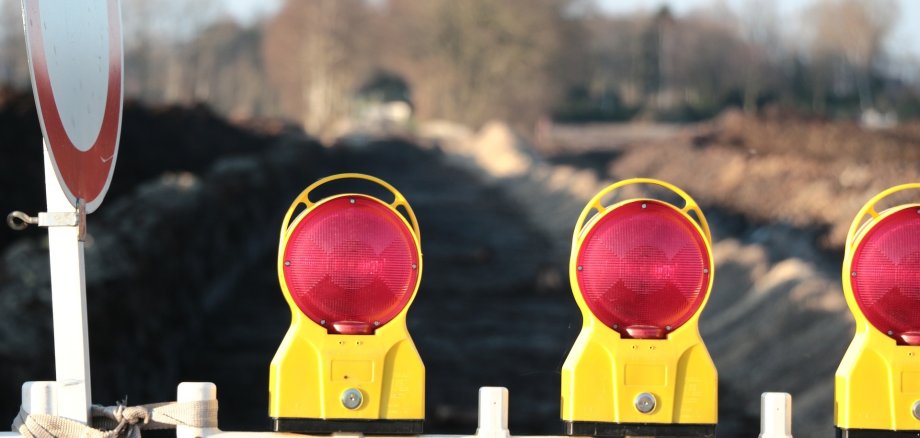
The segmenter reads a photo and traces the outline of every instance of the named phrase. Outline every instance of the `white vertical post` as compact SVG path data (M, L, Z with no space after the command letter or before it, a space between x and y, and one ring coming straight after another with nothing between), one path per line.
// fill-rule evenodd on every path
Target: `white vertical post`
M21 408L29 415L34 414L57 415L57 382L49 381L37 381L35 382L26 382L22 385L21 394L22 401ZM0 432L0 438L22 438L18 430L15 429L11 432Z
M46 381L25 382L22 387L22 408L29 414L34 414L57 415L57 382Z
M181 382L177 388L177 402L181 403L185 402L208 401L217 399L216 388L216 384L209 382ZM218 428L198 428L180 425L176 427L176 434L177 438L198 438L210 436L220 432Z
M56 379L58 383L58 415L83 423L88 424L91 397L90 371L84 261L84 243L78 240L79 226L48 226L51 280ZM48 212L77 212L66 198L57 178L46 147L44 149L45 182Z
M476 433L476 437L501 438L511 437L508 428L508 390L503 387L481 387L479 391L479 415L478 428Z
M761 429L760 438L792 438L791 415L791 395L787 393L763 393L761 397Z

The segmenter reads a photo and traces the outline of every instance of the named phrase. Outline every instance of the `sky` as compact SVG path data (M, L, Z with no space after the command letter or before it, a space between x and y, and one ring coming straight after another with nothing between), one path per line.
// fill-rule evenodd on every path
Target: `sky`
M920 0L895 0L899 7L900 17L887 46L889 53L896 57L909 56L920 60ZM630 13L639 10L654 11L664 4L668 4L672 11L679 15L685 14L695 9L703 8L718 2L726 4L734 10L741 10L745 0L596 0L602 10L614 14ZM229 12L241 22L250 23L265 15L273 12L279 8L282 0L226 0ZM788 23L792 26L797 25L801 12L817 0L776 0L778 14L783 22Z
M252 23L261 17L270 14L278 9L283 2L280 0L227 0L226 5L229 13L235 17L239 21L246 24Z

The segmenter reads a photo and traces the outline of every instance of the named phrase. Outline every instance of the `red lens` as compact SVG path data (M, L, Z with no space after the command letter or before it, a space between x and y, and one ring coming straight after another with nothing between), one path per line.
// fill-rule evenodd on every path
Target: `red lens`
M851 284L856 302L870 323L879 330L895 339L901 344L920 345L920 207L910 206L901 209L886 217L868 230L854 254L851 266Z
M701 305L709 286L710 270L709 251L702 235L688 218L669 205L658 201L640 200L627 203L609 211L590 228L579 250L577 278L585 302L596 317L626 338L662 338L685 323Z
M399 215L378 200L365 196L352 195L333 199L318 205L300 221L288 239L284 252L284 278L293 299L302 312L315 322L325 326L331 333L366 334L387 323L406 306L414 291L419 277L419 253L411 231Z

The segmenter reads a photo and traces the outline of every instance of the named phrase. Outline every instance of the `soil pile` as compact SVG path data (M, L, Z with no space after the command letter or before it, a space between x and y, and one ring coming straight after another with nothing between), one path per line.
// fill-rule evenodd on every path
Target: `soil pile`
M799 228L826 228L821 244L827 248L842 248L849 225L859 208L875 194L891 186L920 180L920 123L907 124L888 130L873 131L864 129L854 122L830 122L822 120L770 117L746 117L736 112L728 112L715 121L687 128L666 139L650 134L644 139L624 144L613 138L605 144L598 142L589 128L578 132L564 132L566 148L551 152L549 156L572 157L573 144L591 144L590 148L577 150L579 160L592 155L600 161L584 165L600 168L602 174L619 177L643 176L664 178L692 193L703 203L729 209L754 221L788 223ZM673 131L673 127L663 126L664 131Z
M324 147L299 130L277 124L230 125L202 107L147 109L128 104L116 173L106 202L90 219L86 257L94 401L107 404L127 397L130 404L174 399L178 381L214 381L219 387L222 429L266 429L268 364L288 326L290 315L278 286L276 260L278 226L291 201L308 183L337 172L365 172L388 180L409 198L421 225L425 272L407 322L427 369L427 430L432 433L473 433L478 386L507 386L511 391L511 427L514 434L558 434L559 370L582 322L569 288L567 266L573 226L587 199L613 180L636 176L658 177L681 186L699 200L714 232L716 268L713 294L700 325L720 374L720 436L756 434L760 391L792 392L796 434L831 434L833 373L852 335L852 321L842 299L839 282L841 232L864 200L884 187L918 178L916 127L871 133L852 125L800 120L750 119L735 115L692 127L567 127L554 133L557 147L542 145L538 154L508 127L495 122L476 134L449 126L434 129L437 143L388 139ZM46 238L38 229L16 234L6 230L0 234L0 357L6 372L0 382L0 414L15 415L22 381L53 379L50 298ZM30 95L0 96L1 184L12 189L3 193L1 211L39 211L43 204L40 134ZM341 190L368 188L343 184Z
M267 367L289 324L290 314L277 283L276 262L278 227L291 201L302 189L322 176L347 171L373 174L397 186L411 202L421 224L425 265L420 292L409 314L409 328L427 366L428 431L470 433L476 428L477 387L501 384L510 388L517 402L512 404L513 426L534 432L558 430L558 367L576 332L578 317L572 298L559 288L536 294L541 273L552 263L549 239L523 216L516 202L469 170L449 164L445 154L400 141L375 141L361 147L324 147L301 132L283 130L273 133L243 129L217 119L201 108L166 108L151 110L129 107L113 189L103 206L90 217L86 259L94 402L111 404L126 397L131 404L174 399L177 382L209 380L218 384L221 404L220 425L227 430L267 428ZM53 350L46 238L40 229L11 235L0 266L0 359L6 364L0 384L0 412L14 417L19 403L19 386L25 380L53 380ZM34 182L20 188L24 197L41 199L40 185L41 171L23 164L15 180ZM38 126L12 142L35 145L28 150L41 159ZM3 197L3 211L22 207ZM340 190L369 189L342 184ZM18 167L5 161L12 173ZM187 153L188 162L175 157Z

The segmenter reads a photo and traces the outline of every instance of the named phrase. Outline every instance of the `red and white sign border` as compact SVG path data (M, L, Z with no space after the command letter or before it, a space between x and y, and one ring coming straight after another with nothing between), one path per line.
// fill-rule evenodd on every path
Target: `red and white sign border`
M101 203L110 184L116 160L120 136L123 102L123 54L120 0L106 0L108 23L108 75L104 114L98 135L92 145L85 152L78 149L66 132L54 95L46 57L39 4L41 0L24 0L24 21L34 94L47 150L50 155L59 182L70 203L76 208L78 198L83 200L87 213L92 213Z

